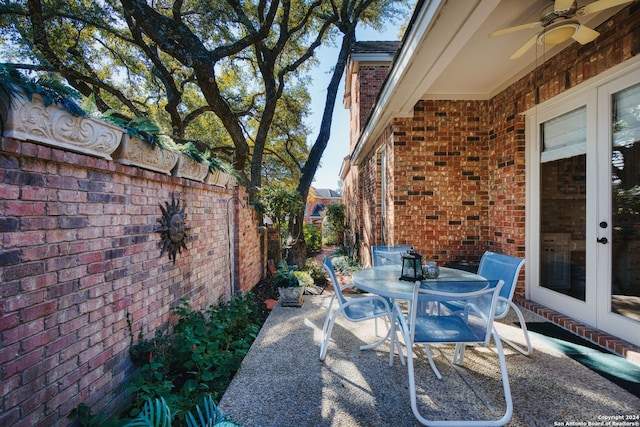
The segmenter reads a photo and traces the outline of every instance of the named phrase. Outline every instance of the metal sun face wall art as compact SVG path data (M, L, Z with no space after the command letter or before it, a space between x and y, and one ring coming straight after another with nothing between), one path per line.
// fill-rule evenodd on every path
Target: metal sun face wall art
M186 249L187 231L191 228L185 224L186 218L185 210L187 205L180 206L180 200L172 196L171 203L165 201L165 207L159 204L163 216L156 220L160 225L154 228L154 231L161 233L160 240L158 245L161 249L160 258L166 252L174 264L176 259L177 254L182 252L182 248Z

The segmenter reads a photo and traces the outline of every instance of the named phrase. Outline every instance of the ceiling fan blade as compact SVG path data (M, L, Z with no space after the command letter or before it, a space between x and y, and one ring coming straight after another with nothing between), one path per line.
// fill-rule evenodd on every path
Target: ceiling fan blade
M598 37L600 33L590 28L583 25L580 25L577 31L573 34L572 38L576 41L583 45L589 43L594 40Z
M574 2L574 0L555 0L554 5L554 11L557 12L562 12L570 10Z
M511 60L519 58L525 54L530 48L534 46L537 40L538 36L537 34L531 38L521 47L513 54L511 56L509 59Z
M540 27L542 24L542 22L538 21L524 24L495 31L488 35L491 37L499 36L526 29L530 29Z
M618 6L628 3L632 2L634 0L599 0L584 6L580 8L576 11L576 16L583 16L594 13L599 12L606 9Z

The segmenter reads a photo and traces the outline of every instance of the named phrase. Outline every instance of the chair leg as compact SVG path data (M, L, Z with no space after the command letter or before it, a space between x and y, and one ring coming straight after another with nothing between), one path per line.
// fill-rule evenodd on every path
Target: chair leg
M332 331L334 324L338 314L339 314L339 310L336 311L330 320L326 332L323 331L323 335L320 352L320 361L324 361L327 351Z
M526 344L526 348L523 348L509 340L501 336L500 335L501 340L522 354L528 356L532 354L533 350L528 332L524 318L522 313L515 303L509 301L510 306L517 314L522 331L523 332Z
M452 359L452 363L457 365L459 366L463 366L464 361L465 345L460 343L455 345L454 353Z
M493 335L496 345L498 355L505 402L506 406L505 411L501 418L496 420L430 420L423 417L418 408L417 401L414 369L411 345L407 345L407 360L411 408L416 418L421 424L431 426L449 426L453 427L470 426L478 427L483 426L503 426L508 423L512 416L513 412L513 405L504 354L497 331L493 328Z
M442 376L436 366L433 360L429 345L425 344L424 346L425 350L430 366L432 369L437 378L440 380L442 379Z
M398 318L394 317L392 320L390 340L389 367L393 366L394 351L397 349L400 361L402 366L405 366L405 361L404 356L402 350L400 341L397 335L398 331L403 336L401 327L398 323ZM395 312L394 310L394 315L398 315ZM395 326L398 325L398 328Z
M338 316L343 309L340 305L333 314L331 311L335 297L335 293L328 307L323 326L321 336L321 343L319 359L322 361L325 359L333 327ZM394 346L394 342L392 334L393 331L395 336L395 327L390 327L383 338L373 343L360 346L360 350L364 350L374 348L380 345L391 337L391 346L390 353L393 354ZM398 349L403 366L404 364L404 359L398 342Z
M494 326L492 332L498 354L500 365L501 376L506 407L502 418L495 423L501 426L507 423L511 418L513 411L513 405L505 358L503 349L499 337L498 333Z
M320 353L319 357L321 361L324 361L326 354L334 322L336 317L340 310L336 310L336 313L332 316L331 308L335 299L335 294L334 294L327 309L327 313L323 325L321 337L321 344Z

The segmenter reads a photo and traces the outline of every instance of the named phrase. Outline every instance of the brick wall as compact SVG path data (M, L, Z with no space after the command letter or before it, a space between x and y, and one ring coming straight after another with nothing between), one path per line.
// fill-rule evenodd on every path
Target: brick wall
M345 219L348 232L352 233L353 242L355 245L355 251L360 251L361 231L362 222L355 220L361 217L360 211L361 201L359 186L359 173L357 173L357 166L350 166L351 170L343 179L343 191L342 195L345 207Z
M149 338L157 328L166 328L170 320L170 309L182 298L189 298L193 307L203 308L229 297L234 289L250 290L259 280L262 272L260 238L253 209L248 208L246 192L242 188L229 190L18 140L2 138L0 149L0 426L47 426L68 424L66 417L73 408L83 402L91 406L94 412L113 409L124 401L122 386L132 372L127 353L131 336L126 322L129 315L134 335L141 331ZM160 258L159 233L152 231L161 213L159 205L169 201L175 195L186 208L189 241L173 264L164 253ZM231 271L235 272L236 285L230 285Z
M394 135L396 151L395 176L396 195L394 199L396 210L396 229L399 239L415 246L428 259L442 262L458 259L474 259L479 257L488 240L487 232L488 218L486 204L488 191L486 120L486 103L481 101L421 101L414 108L413 119L396 120L394 124Z
M368 119L383 84L390 69L390 64L377 63L373 64L367 64L363 62L358 64L356 73L352 74L351 81L351 87L347 89L350 94L349 101L346 106L350 111L350 151L353 151L359 139L361 131L364 127Z
M380 161L378 153L367 158L367 160L358 166L358 186L356 199L358 203L358 217L349 219L355 223L360 236L360 254L362 265L370 265L370 247L379 239L380 227L380 196L379 175Z
M358 76L359 88L358 86L359 114L360 121L359 128L364 128L385 79L389 71L389 65L371 65L361 64L359 68Z
M525 116L518 115L513 98L512 89L503 92L489 102L488 123L487 166L489 174L488 201L489 232L487 249L520 257L525 257L525 224L526 208L525 203L526 191L525 150Z
M343 187L343 200L347 200L345 214L352 231L358 235L361 248L368 248L382 239L383 227L381 211L382 186L379 178L381 171L381 156L379 147L376 156L364 165L358 166L352 166L352 171L345 179ZM365 125L374 105L379 92L390 69L390 64L377 63L373 64L358 63L357 72L352 75L349 102L347 106L350 110L350 152L354 149L360 136L361 130ZM393 186L388 185L385 197L387 201L387 207L384 227L391 235L385 234L387 243L393 241L393 227L388 224L393 224ZM393 178L392 167L394 154L391 127L385 133L387 164L387 177ZM359 254L363 265L370 265L370 251L361 249Z

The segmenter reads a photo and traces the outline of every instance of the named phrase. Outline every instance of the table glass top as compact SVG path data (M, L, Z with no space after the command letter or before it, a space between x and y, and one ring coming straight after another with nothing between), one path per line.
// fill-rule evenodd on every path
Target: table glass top
M411 299L414 285L414 282L400 280L401 270L401 266L397 265L382 266L364 269L357 272L352 275L352 279L354 286L365 291L392 298ZM440 273L437 279L422 279L422 286L435 290L447 292L467 292L481 289L485 286L487 282L485 278L473 273L456 269L444 267L440 267Z

